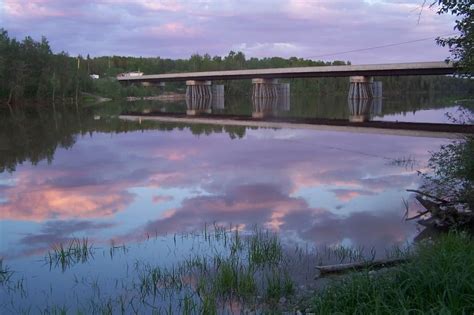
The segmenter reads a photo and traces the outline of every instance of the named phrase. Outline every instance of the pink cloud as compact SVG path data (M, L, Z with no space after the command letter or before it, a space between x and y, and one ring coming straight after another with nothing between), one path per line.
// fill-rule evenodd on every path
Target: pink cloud
M19 173L15 185L8 188L3 192L6 202L0 204L0 220L23 220L40 221L49 219L94 218L110 216L124 209L133 199L133 195L125 191L131 183L123 182L111 185L105 182L100 184L94 183L85 184L71 187L54 184L54 180L60 180L65 178L63 172L53 171L46 176L42 176L41 170L34 174L33 175L29 170ZM68 173L69 177L74 174Z
M160 148L153 153L154 158L155 157L159 157L164 158L171 161L180 161L185 160L185 159L197 154L198 152L199 151L194 148Z
M62 17L66 16L71 15L71 10L66 10L65 8L57 7L57 1L45 0L7 0L4 4L5 12L9 15L19 18L26 18L37 17L41 18L48 17Z
M362 190L338 189L333 189L332 192L336 195L337 199L344 202L348 202L355 198L360 196L363 195L369 196L370 195L374 195L377 193L370 191L366 190Z
M175 12L180 11L184 9L184 5L175 0L111 0L109 4L125 4L136 5L140 6L145 9L153 11L168 11Z
M163 196L153 196L152 198L152 202L155 203L162 203L170 201L174 199L174 197L172 196L167 195Z
M192 36L198 34L197 27L189 27L179 22L173 22L169 23L163 24L159 26L154 26L147 29L149 33L153 36L159 37L180 36Z
M102 186L87 186L72 190L52 187L42 187L34 191L23 190L24 185L7 192L8 203L0 205L0 219L41 221L47 219L56 218L60 219L75 218L93 218L110 216L123 209L133 200L131 194L122 191L116 187L112 189Z

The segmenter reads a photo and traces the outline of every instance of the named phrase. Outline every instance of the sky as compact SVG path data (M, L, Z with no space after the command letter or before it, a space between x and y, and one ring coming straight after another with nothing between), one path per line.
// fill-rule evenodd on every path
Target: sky
M453 33L454 16L436 14L436 8L425 7L420 15L422 0L190 0L186 1L168 0L0 0L0 26L6 29L12 37L22 38L29 35L36 39L46 36L55 52L65 51L73 55L81 54L94 56L109 55L154 56L169 58L187 58L194 53L225 56L231 50L244 52L247 57L293 56L321 60L349 60L354 64L427 61L444 60L449 54L447 48L437 47L434 37ZM342 54L337 53L422 39L434 38L401 45Z

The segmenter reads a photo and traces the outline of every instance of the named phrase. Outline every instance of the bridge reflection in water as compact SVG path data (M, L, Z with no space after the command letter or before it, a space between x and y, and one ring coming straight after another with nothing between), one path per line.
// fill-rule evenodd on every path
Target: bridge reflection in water
M270 80L266 79L252 79L253 86L252 93L252 118L262 118L272 116L277 116L280 111L290 112L290 83L280 83L274 79Z
M290 97L290 83L281 83L277 80L273 79L254 79L251 96L252 110L252 118L256 119L260 119L272 117L277 117L284 113L289 114L291 106ZM347 100L349 112L348 120L351 122L364 122L372 120L373 117L382 115L382 86L381 82L356 82L355 86L351 87L351 91ZM197 116L203 114L215 114L220 112L224 112L225 106L224 85L213 85L209 82L197 81L187 81L186 104L186 114L189 116Z
M190 116L194 116L202 114L211 114L215 110L220 110L224 109L224 85L212 85L210 81L195 81L191 80L186 82L187 87L186 92L186 108L187 106L186 114Z

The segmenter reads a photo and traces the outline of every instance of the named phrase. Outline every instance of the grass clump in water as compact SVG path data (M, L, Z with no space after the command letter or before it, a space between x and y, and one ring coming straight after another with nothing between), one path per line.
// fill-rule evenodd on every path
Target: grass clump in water
M231 259L221 261L217 271L214 288L216 291L222 294L231 294L235 291L237 291L239 276L237 268L237 263Z
M276 235L271 234L267 231L263 232L263 230L255 229L253 234L249 238L248 250L249 264L262 265L266 264L273 265L277 264L281 262L283 257L283 251L279 239Z
M235 259L231 257L220 262L213 286L213 291L217 292L221 295L234 295L242 297L249 297L256 293L257 287L252 270L247 266L242 265Z
M70 240L67 244L60 243L53 246L52 250L49 251L46 259L50 266L61 266L61 269L64 271L68 268L79 262L84 263L88 261L92 256L92 246L89 242L87 238L81 239L74 239Z
M283 276L278 270L274 270L272 274L267 277L267 287L266 291L267 299L271 301L278 301L282 297L287 297L293 295L295 291L294 284L290 277L285 273Z
M312 300L312 308L315 313L322 314L331 314L335 313L348 314L398 314L419 313L442 314L472 314L474 310L474 241L472 237L465 234L451 233L430 244L425 243L418 245L413 258L410 262L376 275L372 275L368 272L356 274L326 289L323 293Z
M2 285L8 282L13 274L13 272L14 271L10 270L9 266L3 263L3 259L0 259L0 284Z

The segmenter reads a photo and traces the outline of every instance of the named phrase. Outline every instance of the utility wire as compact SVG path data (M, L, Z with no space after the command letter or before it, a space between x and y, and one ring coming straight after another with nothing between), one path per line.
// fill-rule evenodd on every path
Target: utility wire
M396 46L413 43L418 42L435 39L439 37L457 35L459 35L455 33L450 33L452 34L446 34L438 36L432 37L423 38L414 40L396 43L393 43L384 45L376 46L365 48L351 50L347 51L330 53L318 55L304 57L304 59L317 58L330 56L337 55L346 54L356 52L366 51L370 50L383 48Z

